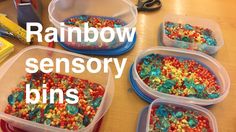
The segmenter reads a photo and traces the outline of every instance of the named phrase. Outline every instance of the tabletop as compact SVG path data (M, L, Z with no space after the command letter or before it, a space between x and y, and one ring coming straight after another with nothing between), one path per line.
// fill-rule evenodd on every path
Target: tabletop
M209 108L209 109L215 116L217 120L218 126L220 132L236 132L236 99L235 101L236 93L236 80L234 80L236 77L236 46L233 46L235 42L233 35L236 30L236 15L234 15L236 1L234 0L170 0L162 0L163 6L159 11L149 12L139 12L137 26L137 41L133 50L126 54L118 57L120 59L128 57L128 60L125 69L121 78L115 80L115 93L111 107L104 117L100 131L103 132L125 132L123 131L131 132L136 130L139 113L148 104L138 97L135 92L131 90L131 88L128 77L129 69L133 62L135 57L142 51L148 48L154 47L160 44L158 36L158 32L164 16L170 13L194 16L211 19L219 23L222 31L225 44L214 57L225 67L229 74L231 79L231 88L229 94L224 101ZM16 22L16 11L12 0L7 0L0 2L0 13L6 14L12 20ZM50 0L43 0L43 13L42 17L44 28L50 26L47 9ZM28 46L16 40L11 40L7 39L15 45L15 50L8 59L19 52L19 51ZM113 64L111 67L113 71L115 71L115 67ZM55 48L62 49L58 44ZM48 45L44 42L38 45ZM137 0L132 2L137 3Z

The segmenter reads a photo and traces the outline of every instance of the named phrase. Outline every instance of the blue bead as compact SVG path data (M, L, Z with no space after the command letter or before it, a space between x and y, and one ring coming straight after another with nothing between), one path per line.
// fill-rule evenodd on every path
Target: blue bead
M189 119L188 123L191 128L193 128L198 124L197 120L193 119Z
M168 115L166 108L162 105L160 105L158 109L156 111L156 115L158 115L162 117L167 117Z
M158 69L152 69L151 74L150 72L151 76L155 76L156 77L160 76L161 72L160 68L156 68Z
M90 123L89 117L86 115L85 115L83 120L83 124L84 126L88 126Z
M189 30L193 30L193 27L189 24L185 24L184 27L185 29Z
M172 33L170 31L166 30L165 29L165 34L170 35Z
M175 24L171 22L169 22L165 25L169 28L174 28Z
M168 120L167 119L163 119L161 122L161 130L164 132L168 132L168 130L170 126L170 124Z
M50 125L51 124L51 120L50 119L46 119L44 122L45 125Z
M12 94L8 96L8 102L10 105L14 105L15 101L16 101L14 96Z
M19 92L17 97L16 100L20 102L22 101L24 96L24 92L22 91L20 92Z
M166 80L164 84L163 85L164 88L170 89L177 83L175 81L171 80Z
M202 93L205 88L205 86L201 85L195 85L195 89L196 89L198 93Z
M93 108L95 108L99 107L102 100L102 97L97 98L96 100L94 100L92 104Z
M117 28L121 28L123 26L116 24L114 24L114 27Z
M182 118L183 116L183 112L179 111L177 112L176 112L175 116L178 118Z
M73 115L78 113L78 107L77 107L74 105L67 104L66 109L68 112L68 113Z
M217 98L220 96L218 93L211 93L213 94L209 94L208 97L208 98L212 99Z
M211 38L207 38L206 41L207 44L211 46L216 46L216 40Z
M37 108L35 109L29 113L29 118L31 119L36 116L39 111L40 113L40 108Z
M54 104L48 104L44 110L44 113L47 114L48 113L50 109L54 109L55 108Z

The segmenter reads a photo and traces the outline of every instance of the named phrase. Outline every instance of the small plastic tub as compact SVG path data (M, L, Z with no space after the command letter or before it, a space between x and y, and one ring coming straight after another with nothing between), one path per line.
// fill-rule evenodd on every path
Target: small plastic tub
M131 32L131 28L135 27L137 20L137 9L135 5L131 2L128 0L114 0L116 1L104 0L97 1L91 0L82 1L80 0L72 0L68 1L60 0L52 0L48 8L49 15L49 19L54 26L60 31L61 26L60 23L65 21L67 19L72 17L84 15L101 17L105 17L111 19L118 19L126 23L126 24L120 27L122 31L124 27L125 28L129 28ZM65 42L62 42L63 46L63 47L70 48L76 50L104 50L115 49L123 46L128 43L127 38L125 38L125 42L121 42L118 38L118 34L115 34L115 38L114 41L108 43L104 42L99 38L96 42L92 43L88 43L84 41L84 33L82 29L81 38L81 42L77 42L77 34L75 31L73 34L72 42L68 41L67 35L65 37ZM68 29L71 26L66 25L64 26L65 30L65 34L67 34ZM110 35L107 31L104 36L108 36ZM94 34L90 32L88 36L93 36ZM101 29L102 28L97 28L100 34Z
M158 99L154 101L148 106L149 107L144 108L140 114L137 127L137 132L147 132L151 131L149 127L150 127L150 121L152 108L162 105L165 106L173 106L177 108L177 109L174 109L173 113L177 113L179 108L188 111L192 111L208 119L210 128L212 131L213 132L218 132L218 129L216 120L213 114L208 110L202 107L190 104L187 104L180 102L168 100ZM188 118L187 121L189 120Z
M179 101L181 101L185 103L201 105L203 106L215 104L220 102L224 100L224 98L228 95L230 86L230 79L228 74L224 67L218 62L213 58L207 55L197 51L185 50L186 49L179 50L178 48L168 47L162 47L160 46L156 48L152 48L142 52L136 58L131 70L132 78L131 82L133 87L136 86L135 89L139 89L138 95L140 95L145 96L145 100L149 102L158 98L165 99L169 99ZM178 96L166 93L160 92L149 87L140 77L136 69L136 68L138 64L145 56L152 54L159 54L163 56L173 56L179 58L183 58L187 60L189 59L197 62L206 68L215 76L219 86L220 86L220 93L219 97L212 99L205 99L190 97Z
M8 103L8 97L11 93L13 87L14 89L18 83L22 80L22 77L26 75L25 67L26 68L25 62L27 59L32 57L38 60L45 58L51 58L55 65L56 58L67 58L71 62L75 58L82 58L86 63L90 57L85 56L61 50L54 49L40 46L32 46L27 48L26 48L13 57L4 64L0 69L1 73L0 74L1 89L0 96L1 96L0 103L1 103L0 110L0 118L8 123L13 126L20 129L30 131L65 131L65 129L50 126L34 122L20 118L4 113L4 109L5 109ZM93 74L87 71L80 74L76 74L70 70L69 74L64 72L66 71L61 70L60 74L72 76L76 78L88 80L102 85L105 90L102 100L96 114L93 119L88 126L78 130L79 131L92 131L95 126L104 115L107 111L111 104L113 96L114 90L114 82L110 68L109 69L107 74L102 71L96 74ZM55 73L55 66L53 71ZM60 68L63 69L63 67Z
M223 39L221 30L219 25L215 22L211 20L202 18L185 16L181 15L176 15L170 14L166 16L165 17L162 24L162 34L163 36L162 40L164 45L167 46L181 48L189 49L193 50L197 50L208 54L213 54L217 52L224 44L224 40ZM197 26L202 28L211 30L212 32L212 36L215 40L216 41L216 45L208 45L207 42L203 42L202 44L196 42L192 42L184 41L180 39L171 39L171 38L167 36L165 28L166 28L165 22L170 22L183 25L188 24L192 26Z

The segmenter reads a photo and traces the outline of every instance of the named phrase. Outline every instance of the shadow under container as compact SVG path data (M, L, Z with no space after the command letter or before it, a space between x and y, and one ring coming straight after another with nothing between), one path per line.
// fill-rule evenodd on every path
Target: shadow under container
M85 63L90 59L90 57L61 50L40 46L32 46L27 48L26 48L10 59L0 68L0 85L1 89L0 96L0 118L5 121L10 125L23 130L39 132L44 131L59 131L57 132L65 131L65 129L54 127L34 122L20 118L4 113L4 110L8 103L8 97L11 93L11 92L17 85L21 80L27 73L25 70L26 66L25 63L28 58L35 58L38 60L45 58L52 58L54 65L57 58L67 58L71 63L74 58L80 58L84 59ZM77 74L71 71L71 69L69 73L65 73L65 66L61 64L60 70L61 70L59 74L61 74L75 77L76 78L89 80L89 81L100 84L104 87L105 91L103 98L95 116L91 123L87 127L77 130L80 131L92 131L95 126L104 115L107 111L111 104L114 92L114 82L111 70L109 67L108 73L105 73L101 70L99 73L93 74L85 70L83 73ZM97 65L95 63L92 67ZM70 65L70 69L73 67ZM54 73L56 67L54 67ZM103 67L103 61L102 64Z

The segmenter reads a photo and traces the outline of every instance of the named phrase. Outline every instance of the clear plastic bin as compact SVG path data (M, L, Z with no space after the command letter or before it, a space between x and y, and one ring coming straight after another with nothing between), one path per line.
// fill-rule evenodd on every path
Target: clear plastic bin
M219 25L215 22L211 20L202 18L185 16L181 15L176 15L170 14L166 16L165 15L162 25L162 32L163 37L162 40L164 45L167 46L173 47L190 49L195 50L201 51L208 54L213 54L217 52L224 44L224 40L223 39L221 30ZM216 40L217 43L216 46L211 46L207 45L207 46L201 44L185 42L184 41L174 40L170 39L165 33L165 22L169 22L167 21L171 22L184 24L188 24L205 28L209 28L214 33L212 34Z
M139 88L143 93L153 99L161 98L162 99L169 99L179 101L181 101L185 103L203 105L203 106L215 104L220 102L224 100L224 98L228 95L230 87L230 79L228 74L224 67L212 57L200 52L183 49L179 50L178 48L168 47L163 47L159 46L159 47L152 48L142 52L136 57L132 71L133 77ZM205 99L193 98L178 96L167 94L153 90L145 84L139 76L136 69L137 64L139 63L142 58L152 53L156 54L172 56L181 57L192 59L199 62L199 63L204 65L215 74L216 77L221 88L221 93L220 97L213 99Z
M37 132L46 131L65 131L65 129L58 128L41 124L26 120L13 116L4 113L4 109L8 103L7 97L11 94L11 90L19 83L22 78L26 73L25 68L26 67L25 63L26 59L33 57L39 60L46 58L51 58L55 65L55 58L67 58L71 62L75 58L80 58L84 59L85 63L90 57L82 55L71 53L66 51L39 46L33 46L26 48L13 57L4 64L0 69L0 82L1 86L0 99L0 118L8 123L13 126L24 130L31 131L39 131ZM71 69L69 73L62 72L59 74L69 75L77 78L90 80L89 81L101 84L105 88L105 92L102 101L94 118L88 126L78 131L92 131L97 122L102 118L107 111L111 104L113 96L114 90L114 81L110 67L108 73L104 73L102 69L99 73L93 74L86 70L80 74L76 74L71 71ZM65 68L61 64L61 69ZM55 67L53 71L55 73Z
M66 19L72 17L82 15L98 16L109 17L114 17L122 20L126 22L127 25L121 27L121 31L123 27L130 28L130 30L136 25L137 19L137 7L129 0L74 0L52 0L48 8L49 15L49 19L54 26L59 30L61 26L60 27L60 22L62 22ZM81 42L76 42L77 38L77 34L73 33L73 37L72 42L68 42L67 34L65 37L65 41L64 44L69 47L72 48L81 50L82 49L90 49L94 50L105 49L114 49L119 47L127 41L123 42L122 42L118 39L118 35L116 33L114 41L107 43L103 42L100 38L100 36L97 42L92 43L88 43L84 42L84 33L82 29L81 40ZM65 30L66 35L68 30L68 26L64 26ZM107 31L104 36L108 36L110 35ZM90 31L89 36L93 36L93 32L92 34ZM99 33L102 29L98 29ZM127 38L124 39L127 40Z
M199 112L199 114L200 114L208 118L210 125L211 129L212 127L213 132L218 132L218 129L216 120L213 114L208 110L202 107L194 105L182 103L182 102L173 101L169 100L157 99L151 103L147 109L143 109L145 110L141 113L140 117L143 117L139 119L138 126L142 126L146 128L139 128L138 127L137 132L140 132L146 130L146 132L148 132L149 128L150 120L151 110L153 106L157 106L161 104L165 104L167 105L169 104L175 106L180 107L187 110L191 110Z

